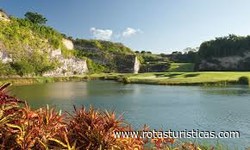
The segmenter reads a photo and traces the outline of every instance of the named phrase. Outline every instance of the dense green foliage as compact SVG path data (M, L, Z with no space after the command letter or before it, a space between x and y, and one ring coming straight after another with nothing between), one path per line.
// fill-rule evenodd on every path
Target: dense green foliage
M169 58L170 61L177 63L195 63L198 59L198 53L194 51L189 51L184 53L176 51L171 54L166 56L165 54L165 56ZM164 54L163 55L164 57Z
M28 12L25 14L25 18L35 24L45 24L47 21L47 19L40 14L36 12Z
M250 52L250 36L244 37L243 36L229 35L230 36L220 37L219 37L214 40L203 42L200 47L198 54L199 54L200 59L207 59L213 57L223 57L230 56L239 55L239 56L244 54L244 52Z
M59 65L56 60L51 60L49 57L49 49L56 49L62 47L62 35L53 29L49 27L43 25L35 24L28 20L24 19L18 19L12 17L10 22L0 21L0 42L3 42L4 48L14 61L1 67L6 67L10 70L15 70L14 72L5 70L5 73L1 73L1 75L7 74L11 74L16 73L21 76L26 75L40 75L45 72L53 69Z
M8 64L5 64L1 62L0 63L0 68L1 72L0 70L0 76L7 76L16 74L16 73L15 69L11 67L11 65L7 63Z
M88 64L89 73L99 73L104 72L108 69L103 65L101 65L92 61L91 59L87 59L87 66Z
M243 76L238 79L238 83L244 85L249 85L249 77Z
M169 59L166 57L162 57L162 55L160 55L149 53L141 53L136 55L140 56L142 59L142 63L148 63L146 62L151 63L166 62L169 62Z
M76 39L74 42L74 44L79 46L83 48L80 48L78 47L79 50L83 50L90 49L90 51L96 49L106 52L120 53L129 54L134 54L134 52L132 50L125 46L121 43L114 43L109 41L95 40Z

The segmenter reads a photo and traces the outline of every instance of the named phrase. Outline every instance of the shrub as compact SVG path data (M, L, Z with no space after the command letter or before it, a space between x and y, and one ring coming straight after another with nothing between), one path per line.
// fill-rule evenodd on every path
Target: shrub
M123 77L120 79L117 80L121 82L125 84L131 83L130 82L130 81L128 77Z
M96 63L90 59L87 59L87 65L90 73L94 73L107 72L108 69L106 69L108 68L103 65Z
M57 112L52 108L51 110L49 107L45 108L41 108L37 110L33 111L27 106L25 106L22 110L22 114L23 114L15 124L8 124L7 126L9 127L10 131L15 138L16 139L12 142L15 142L16 147L20 149L51 149L55 147L61 148L65 147L64 146L61 141L66 133L66 125L63 121L63 117Z
M47 20L47 19L40 14L36 12L28 12L25 14L25 18L33 23L38 24L45 24Z
M0 71L0 76L4 76L15 75L16 73L17 72L13 69L9 63L2 63L0 60L0 67L1 73Z
M245 76L243 76L238 79L238 83L244 85L249 85L249 78Z
M63 116L56 112L54 108L50 109L49 107L45 108L41 108L37 110L33 111L27 105L21 106L19 105L25 102L23 102L14 97L9 96L5 93L5 89L10 85L8 83L0 88L0 102L1 106L0 111L0 149L19 149L23 150L30 149L52 149L56 147L59 148L65 148L65 144L62 143L68 138L65 138L66 132L66 125L63 121Z
M13 63L11 63L11 67L14 68L18 75L22 76L31 74L35 72L35 69L30 63L25 60L21 60Z
M78 110L75 109L75 115L71 116L71 120L69 124L69 135L71 143L77 142L76 143L76 147L80 149L86 148L87 149L112 149L116 148L125 149L133 149L135 148L142 149L144 144L143 140L139 139L129 139L131 138L120 140L121 139L116 139L113 134L114 131L128 131L132 129L126 124L124 122L121 118L121 117L116 118L116 116L114 112L109 113L108 111L103 112L94 110L91 106L89 110L85 109L84 107Z
M16 123L21 116L22 115L21 110L21 109L18 104L22 102L15 98L6 94L5 89L11 84L6 84L0 87L0 106L1 104L0 111L0 149L9 149L13 146L14 146L12 141L16 140L15 139L15 136L11 133L9 127L8 129L7 124L12 124Z

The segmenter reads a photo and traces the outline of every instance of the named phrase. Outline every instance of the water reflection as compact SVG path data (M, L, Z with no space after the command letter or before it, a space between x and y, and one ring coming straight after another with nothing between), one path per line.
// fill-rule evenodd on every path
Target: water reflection
M59 83L55 83L50 85L46 87L47 91L47 95L50 99L67 100L72 100L76 97L83 97L81 98L87 97L88 93L87 88L87 83L85 82L76 82L78 83L72 82L61 83L63 82Z
M102 109L114 110L119 114L125 113L125 119L136 127L140 127L146 123L152 128L157 129L163 129L182 130L186 129L190 130L194 129L213 130L239 130L242 134L241 138L233 141L226 139L224 141L230 144L235 144L245 146L250 145L250 108L250 88L245 86L219 87L180 86L167 86L132 84L125 85L120 83L108 81L91 81L87 82L77 82L55 83L49 84L14 87L11 92L19 97L25 99L30 103L32 107L38 107L46 105L46 104L55 105L61 109L72 112L73 108L72 105L75 105L79 107L82 105L88 106L92 105L97 108Z
M241 85L243 86L237 85L239 86L235 86L221 87L201 87L201 92L206 93L209 95L218 95L235 96L246 96L250 95L250 88L249 86L245 86Z

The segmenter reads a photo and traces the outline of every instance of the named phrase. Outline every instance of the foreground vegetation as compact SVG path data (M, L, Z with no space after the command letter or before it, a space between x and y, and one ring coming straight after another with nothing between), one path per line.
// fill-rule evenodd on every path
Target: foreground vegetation
M57 111L53 108L48 107L34 110L29 107L27 103L9 95L5 91L10 84L6 84L0 87L0 149L7 149L28 150L32 149L37 150L60 149L75 150L81 149L100 150L106 149L119 150L123 149L130 150L152 149L175 150L221 150L225 149L221 145L213 146L204 146L197 144L187 142L183 143L171 138L143 139L141 138L115 138L113 134L114 131L133 131L133 128L122 119L122 117L117 117L114 112L103 111L99 111L92 108L87 109L83 107L74 111L73 114L67 113L62 113ZM146 131L150 129L145 125L142 130Z

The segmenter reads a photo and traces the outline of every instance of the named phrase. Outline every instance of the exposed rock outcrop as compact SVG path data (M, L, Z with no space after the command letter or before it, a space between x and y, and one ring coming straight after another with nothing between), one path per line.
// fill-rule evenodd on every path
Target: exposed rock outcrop
M123 56L115 56L118 57L114 60L116 60L116 64L117 66L118 72L123 73L138 73L140 66L140 65L139 61L137 57L133 55L125 55Z
M60 64L61 65L57 68L55 70L44 73L43 76L67 76L79 74L83 74L88 72L87 61L85 60L74 58L64 58L61 53L61 50L59 49L55 50L52 50L50 56L51 54L51 59L57 59Z
M74 49L74 45L72 41L67 39L63 39L62 41L65 47L69 50L73 50Z
M249 71L250 69L250 52L246 52L241 56L234 56L222 57L216 58L218 57L213 57L209 59L201 60L201 62L197 64L197 70L202 71L210 71L215 70L222 71L220 70L229 71L237 70L242 71Z
M5 47L1 41L0 42L0 60L3 64L4 63L12 62L12 60L8 54L7 53Z
M52 71L47 72L42 75L44 76L67 76L79 74L83 74L88 72L88 69L86 60L79 59L75 58L64 58L62 54L61 49L57 49L55 50L47 50L45 51L50 51L50 59L56 59L59 63L59 67ZM2 42L0 40L0 61L3 63L8 63L13 61L11 57L8 54ZM31 52L33 51L31 50L30 50Z
M0 21L10 21L9 17L1 8L0 11Z

